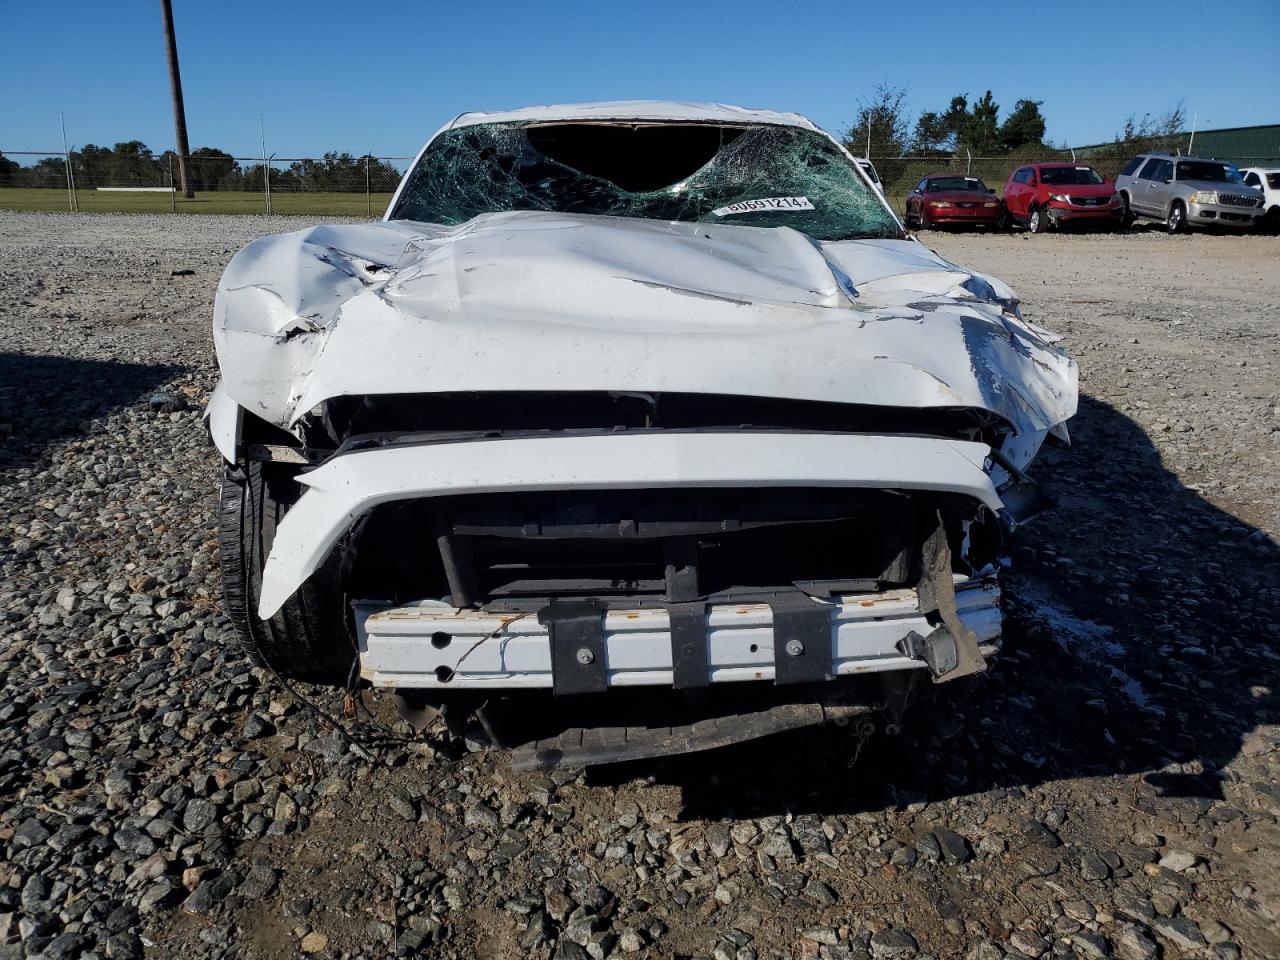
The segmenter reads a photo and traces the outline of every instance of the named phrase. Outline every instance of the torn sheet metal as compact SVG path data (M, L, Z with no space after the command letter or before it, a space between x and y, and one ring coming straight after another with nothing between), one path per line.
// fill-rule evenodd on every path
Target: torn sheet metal
M215 310L215 338L228 392L239 404L267 421L286 427L323 400L339 395L480 390L592 390L705 392L906 407L972 407L1001 415L1019 432L1044 433L1075 413L1076 365L1004 304L953 293L974 275L909 240L862 240L817 244L796 230L525 212L486 215L453 230L405 222L322 228L258 240L234 259L220 285ZM852 284L857 300L842 290L840 272Z

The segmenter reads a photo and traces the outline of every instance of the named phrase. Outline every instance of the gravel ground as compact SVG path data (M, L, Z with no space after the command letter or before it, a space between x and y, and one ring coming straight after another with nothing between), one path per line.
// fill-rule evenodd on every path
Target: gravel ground
M1126 236L925 236L948 256L1011 281L1031 318L1068 335L1084 391L1070 449L1049 450L1035 469L1060 506L1016 536L1005 656L967 698L900 736L857 743L845 730L798 734L698 757L567 775L513 775L503 754L429 737L402 743L357 720L334 726L244 659L219 608L213 505L219 466L198 419L216 375L208 327L214 286L230 253L257 234L301 227L299 219L0 214L0 957L321 956L814 958L914 957L1274 957L1280 955L1280 741L1277 702L1280 588L1280 242L1273 238ZM334 693L309 691L326 713L341 713Z

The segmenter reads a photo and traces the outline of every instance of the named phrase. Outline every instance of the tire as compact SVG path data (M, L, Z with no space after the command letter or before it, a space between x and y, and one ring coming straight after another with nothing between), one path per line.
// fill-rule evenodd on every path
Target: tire
M1185 207L1181 201L1174 201L1170 209L1166 225L1167 231L1170 235L1175 235L1185 233L1187 228L1186 213Z
M1120 225L1121 229L1128 229L1133 225L1135 218L1130 208L1129 197L1127 193L1121 192L1119 195L1123 205L1123 211L1121 216Z
M344 685L357 651L346 626L345 600L337 572L337 559L330 559L266 622L257 616L263 565L271 547L277 525L299 494L297 484L290 476L265 476L263 463L254 461L242 467L226 468L222 483L219 507L219 546L225 611L234 624L242 644L253 661L291 679L310 683Z
M913 228L914 221L911 214L909 205L904 205L903 225L908 230Z
M1013 221L1006 207L1002 206L995 221L994 228L995 232L1005 232L1011 230L1013 225Z
M933 229L933 225L929 222L927 212L922 202L917 219L917 230Z
M1280 205L1273 205L1266 212L1260 220L1259 225L1261 232L1274 235L1280 232Z
M1035 234L1046 233L1049 229L1050 219L1040 206L1033 206L1030 210L1028 216L1027 227L1030 233Z

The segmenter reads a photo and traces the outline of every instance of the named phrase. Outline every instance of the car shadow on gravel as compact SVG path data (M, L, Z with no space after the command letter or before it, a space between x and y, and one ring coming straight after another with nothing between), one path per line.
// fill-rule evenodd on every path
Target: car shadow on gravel
M87 432L89 421L142 398L149 391L182 371L178 366L78 359L71 357L0 352L0 469L14 468L37 458L50 443Z
M1279 722L1280 657L1271 648L1274 625L1280 621L1280 547L1262 532L1207 502L1170 472L1141 426L1104 402L1085 396L1071 427L1073 447L1045 450L1033 471L1059 501L1056 508L1016 534L1013 571L1005 578L1007 623L1004 653L998 663L962 696L945 696L927 719L919 718L899 737L876 736L861 746L846 727L804 731L657 763L632 763L591 770L589 783L621 783L640 776L681 787L685 819L877 810L889 805L990 792L1014 791L1072 778L1141 773L1146 797L1188 798L1205 810L1222 795L1224 769L1258 725Z

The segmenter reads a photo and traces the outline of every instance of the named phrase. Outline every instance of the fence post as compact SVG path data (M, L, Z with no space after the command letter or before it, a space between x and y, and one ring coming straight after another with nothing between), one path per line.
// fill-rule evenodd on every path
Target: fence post
M966 165L966 176L971 175L971 167L972 157L970 151L966 149L967 160Z
M68 190L69 212L78 212L78 206L75 188L71 157L67 144L64 115L60 110L60 119L64 151L64 163Z
M367 207L367 215L372 219L372 205L370 187L370 174L371 156L366 153L365 162L365 180Z
M174 155L171 153L169 157L170 192L171 194L171 213L176 214L176 197L173 166Z
M271 195L269 182L270 172L269 158L264 156L263 162L264 174L265 204L265 211L266 215L270 215L272 211Z

